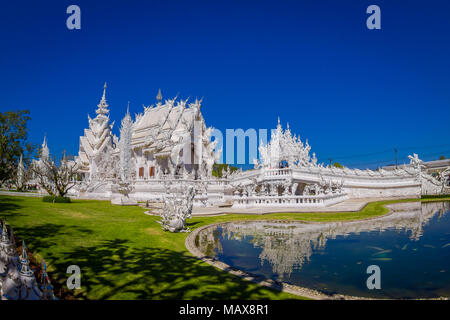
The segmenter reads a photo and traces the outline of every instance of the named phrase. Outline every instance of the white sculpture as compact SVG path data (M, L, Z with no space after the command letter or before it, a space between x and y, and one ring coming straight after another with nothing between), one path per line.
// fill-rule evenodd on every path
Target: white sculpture
M129 195L134 189L130 182L130 173L131 151L131 142L133 122L129 113L129 108L127 108L127 112L121 123L120 136L120 175L118 191L121 195L120 197L117 197L111 200L111 204L128 205L137 205L137 200L129 197Z
M168 187L167 190L171 190L171 194L166 194L163 198L163 207L161 216L162 220L158 222L162 225L163 229L172 232L187 232L191 231L186 226L186 219L191 218L194 196L195 198L196 190L193 185L189 185L186 187L176 189Z
M129 113L129 106L127 112L121 123L120 136L120 143L119 141L120 149L120 179L124 182L130 180L130 164L132 159L131 154L131 142L132 134L133 122Z
M88 114L89 128L84 130L84 136L80 137L80 142L79 155L75 159L78 164L80 173L82 174L85 180L103 179L102 174L98 174L98 167L101 167L105 163L104 158L104 152L110 152L114 149L118 142L117 137L113 135L111 131L115 122L110 123L108 105L106 101L106 83L105 83L102 97L97 107L98 107L96 111L97 116L92 120Z
M47 274L41 275L41 288L44 290L41 292L33 271L30 267L30 263L24 241L22 244L21 256L17 256L17 249L14 240L13 231L11 227L9 233L4 220L0 229L1 234L0 249L0 300L54 300L53 288L50 284Z
M289 126L289 124L284 132L280 123L280 119L278 118L277 128L271 132L271 141L265 146L261 142L259 150L262 166L270 168L279 168L282 161L287 161L287 164L291 167L295 167L316 166L317 160L314 153L312 161L309 154L311 148L306 140L305 146L298 136L292 136ZM253 163L257 167L257 162Z
M17 190L22 190L25 186L25 168L23 162L23 156L21 153L17 169L17 171L16 186Z

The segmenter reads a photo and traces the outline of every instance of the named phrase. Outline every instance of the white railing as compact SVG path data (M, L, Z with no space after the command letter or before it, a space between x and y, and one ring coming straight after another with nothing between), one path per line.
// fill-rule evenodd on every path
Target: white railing
M184 182L193 183L199 183L197 184L203 183L207 183L207 185L218 185L220 186L229 184L227 179L196 179L198 180L192 179L185 179L181 177L183 176L161 176L160 178L140 179L136 179L134 183L136 185L157 185L162 184L169 181L172 182L180 183Z
M278 169L265 169L264 172L264 177L282 177L292 175L292 169L288 168L282 168Z
M325 207L348 199L347 194L343 193L335 193L331 194L314 196L249 196L251 197L243 196L233 196L233 204L232 208L246 208L269 207L295 207L299 208L304 207Z

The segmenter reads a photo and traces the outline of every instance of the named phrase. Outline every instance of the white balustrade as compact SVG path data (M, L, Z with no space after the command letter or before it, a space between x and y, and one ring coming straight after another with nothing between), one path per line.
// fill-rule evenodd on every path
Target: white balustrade
M343 193L335 193L331 194L312 196L256 196L233 196L233 204L232 208L241 208L264 207L295 207L299 208L304 207L325 207L348 199L347 194Z

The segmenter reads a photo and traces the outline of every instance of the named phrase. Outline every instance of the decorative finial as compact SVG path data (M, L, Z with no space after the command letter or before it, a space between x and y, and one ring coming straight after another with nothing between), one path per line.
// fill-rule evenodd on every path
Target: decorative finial
M41 267L42 272L41 275L41 288L42 292L41 297L42 300L55 300L56 298L53 293L53 287L48 276L46 263L43 260Z
M7 233L6 223L5 219L3 219L2 234L2 242L7 243L9 242L8 231Z
M158 93L156 97L157 101L160 102L161 102L162 98L161 88L160 90L159 88Z
M28 256L26 252L26 246L24 240L22 243L22 254L20 258L21 262L20 260L21 265L20 272L21 274L28 277L32 277L33 275L33 273L31 269L30 268L29 263Z
M28 259L28 256L26 252L26 245L24 239L22 242L22 259Z
M278 115L278 125L280 125L280 117Z
M104 87L104 89L102 99L106 99L106 94L107 82L105 82Z

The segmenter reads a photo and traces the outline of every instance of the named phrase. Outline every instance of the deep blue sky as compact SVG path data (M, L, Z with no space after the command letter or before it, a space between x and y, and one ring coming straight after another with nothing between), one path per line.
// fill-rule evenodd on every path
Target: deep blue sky
M31 110L30 141L40 144L46 132L51 151L58 155L64 149L75 155L78 151L79 137L88 125L87 114L93 115L102 93L104 81L108 82L107 96L116 135L128 101L132 112L142 112L142 106L154 103L157 89L161 88L166 98L179 94L181 98L203 97L203 113L207 123L225 132L225 128L274 128L279 115L283 124L289 121L292 131L308 139L319 160L327 163L329 157L349 166L370 167L394 162L393 148L398 147L400 163L413 151L426 160L436 159L441 154L450 155L450 1L357 1L353 0L331 1L317 0L299 1L226 0L184 1L101 1L7 1L0 5L0 111L26 108ZM382 30L367 30L366 25L366 7L375 3L381 7ZM75 3L81 7L81 30L67 30L66 25L66 7Z

